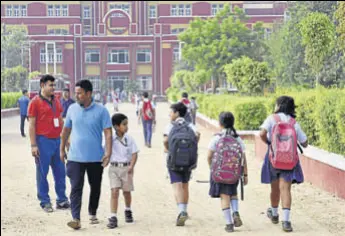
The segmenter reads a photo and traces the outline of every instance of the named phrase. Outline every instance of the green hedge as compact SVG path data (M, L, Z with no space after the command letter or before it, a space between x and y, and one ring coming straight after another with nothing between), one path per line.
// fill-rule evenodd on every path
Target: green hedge
M13 108L17 106L17 102L18 100L22 95L22 93L20 92L10 92L6 93L1 93L1 109Z
M213 119L218 119L219 112L226 111L230 111L234 113L235 119L235 127L239 130L257 130L262 123L269 114L273 113L275 105L276 98L282 95L288 95L293 97L297 106L297 120L300 124L302 128L306 133L310 144L335 153L345 155L345 89L331 89L320 88L312 90L303 90L279 89L276 93L265 96L257 97L244 97L237 95L220 95L198 94L193 94L197 99L199 106L199 112ZM172 88L166 92L170 101L177 101L181 96L182 91L178 89Z

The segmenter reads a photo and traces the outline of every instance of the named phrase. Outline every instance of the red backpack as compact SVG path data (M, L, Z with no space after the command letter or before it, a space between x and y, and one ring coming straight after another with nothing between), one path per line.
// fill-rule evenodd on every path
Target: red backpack
M284 122L280 119L279 115L275 114L274 117L276 123L273 127L271 134L271 142L269 156L270 161L272 165L275 169L288 170L292 170L297 164L299 160L297 149L297 134L294 126L296 122L292 117L288 122Z
M151 101L150 101L145 102L144 100L143 105L143 110L142 108L143 114L143 119L146 120L152 120L153 118L153 110L152 106Z
M216 150L213 155L211 169L211 174L212 178L216 183L231 184L235 184L241 177L243 173L244 155L242 148L239 142L232 136L228 134L217 134L221 136L216 146Z

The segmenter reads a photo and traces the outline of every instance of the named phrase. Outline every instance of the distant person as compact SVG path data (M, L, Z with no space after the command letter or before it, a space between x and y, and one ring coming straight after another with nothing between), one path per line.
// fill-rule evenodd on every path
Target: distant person
M71 104L75 103L75 101L74 100L70 98L70 90L67 88L66 87L63 91L63 95L60 102L61 102L62 108L63 106L63 110L62 117L65 118L66 118L66 116L68 109L69 108Z
M155 107L153 103L149 100L149 96L147 92L144 92L142 96L142 100L139 105L139 115L138 120L142 119L145 142L145 145L149 148L151 148L151 142L153 130L153 125L156 125L156 118L155 120L156 114Z
M28 120L27 112L30 100L28 96L28 92L25 88L23 91L22 89L22 97L19 98L17 104L18 102L18 106L20 109L20 115L21 119L20 124L20 129L21 135L22 137L26 137L24 130L25 122L26 118Z
M189 99L188 98L188 93L184 92L183 91L182 96L181 102L187 107L187 111L184 118L187 123L194 123L192 122L191 107L191 103Z
M193 124L195 125L196 123L196 116L197 110L199 107L196 101L196 98L195 97L191 97L190 107L192 119Z
M55 182L55 189L57 197L56 202L56 209L68 209L70 205L66 195L66 172L64 163L60 159L60 138L63 122L62 115L63 109L59 100L54 97L55 83L55 78L50 75L44 75L40 80L40 90L39 95L35 96L31 101L28 108L29 124L29 130L32 156L35 157L36 167L37 196L40 201L40 205L45 212L53 212L53 210L48 192L49 192L49 187L47 177L49 169L49 166L51 166Z

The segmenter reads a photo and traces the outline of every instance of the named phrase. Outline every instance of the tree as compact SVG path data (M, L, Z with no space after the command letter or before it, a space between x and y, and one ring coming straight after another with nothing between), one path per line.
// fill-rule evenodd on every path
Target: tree
M345 2L343 1L338 1L338 6L337 10L335 14L335 18L337 19L337 23L338 23L336 30L338 34L338 45L341 50L342 50L343 56L345 58L345 18Z
M40 74L41 76L41 72L37 71L32 71L34 72L30 72L28 77L29 81L30 79L34 79L38 77Z
M334 47L334 39L335 35L334 30L334 26L328 17L328 16L322 13L310 13L307 17L303 19L299 26L301 31L302 39L302 44L306 47L305 52L305 61L310 67L315 75L317 76L316 83L319 83L319 74L322 68L326 58L330 55Z
M239 58L245 55L249 57L258 54L253 52L259 49L254 47L254 45L258 46L255 41L260 39L257 36L257 32L252 33L241 20L244 21L245 17L243 10L236 8L232 14L229 5L226 5L224 9L217 14L216 17L205 20L197 19L193 21L185 32L179 35L180 40L185 43L182 52L183 59L188 63L186 64L195 66L195 70L203 70L213 76L214 82L214 89L219 86L221 78L224 77L223 66L230 63L234 59ZM259 25L257 29L259 32Z
M24 45L28 42L28 38L25 31L24 31L22 27L18 26L14 27L12 25L10 29L7 29L5 24L2 24L1 31L1 68L2 68L8 67L9 68L17 66L22 64L23 55L22 50Z
M258 94L263 93L265 87L267 87L270 83L270 76L268 70L268 64L265 62L260 62L254 61L247 57L241 57L243 58L233 60L233 62L225 66L224 70L227 76L228 81L234 84L241 92L249 94Z
M139 91L140 87L139 88L139 84L137 80L127 80L124 85L124 90L128 93L133 93Z
M332 18L337 6L337 1L302 1L304 2L299 2L299 4L302 4L306 6L308 11L311 12L317 12L325 14L330 18Z
M2 91L12 92L17 91L28 88L28 76L27 69L20 65L12 68L4 68L1 72L1 81Z

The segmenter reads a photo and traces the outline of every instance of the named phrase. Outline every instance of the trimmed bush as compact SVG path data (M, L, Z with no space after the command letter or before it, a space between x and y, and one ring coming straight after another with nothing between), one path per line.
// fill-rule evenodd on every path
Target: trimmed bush
M237 129L242 130L257 130L258 128L266 118L267 116L267 111L265 105L261 102L257 102L253 101L255 102L249 102L238 104L236 105L234 110L235 116L235 124Z
M10 92L8 93L1 93L1 109L13 108L16 107L18 99L22 96L22 93L20 92Z

